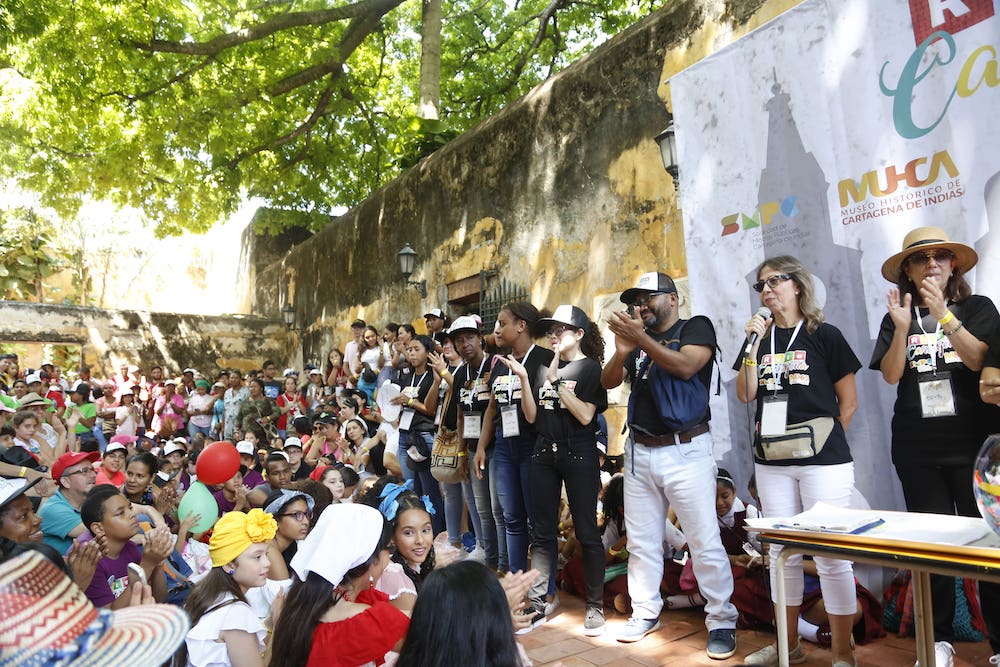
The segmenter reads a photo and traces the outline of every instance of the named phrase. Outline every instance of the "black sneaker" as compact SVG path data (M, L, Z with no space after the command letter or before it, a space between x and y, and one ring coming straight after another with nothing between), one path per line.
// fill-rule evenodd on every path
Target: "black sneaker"
M718 629L710 631L706 649L708 657L719 660L728 658L734 654L736 649L735 629Z
M530 617L530 624L517 630L516 634L520 635L529 633L537 627L545 623L546 619L544 608L537 607L532 605L517 612L519 619L522 619L526 617Z

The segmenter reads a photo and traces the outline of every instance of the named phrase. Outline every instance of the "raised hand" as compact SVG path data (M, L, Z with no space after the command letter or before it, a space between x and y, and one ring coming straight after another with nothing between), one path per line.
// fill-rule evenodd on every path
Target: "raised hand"
M900 298L900 293L898 288L894 287L887 292L887 310L897 330L908 331L912 320L912 300L911 296L908 292Z

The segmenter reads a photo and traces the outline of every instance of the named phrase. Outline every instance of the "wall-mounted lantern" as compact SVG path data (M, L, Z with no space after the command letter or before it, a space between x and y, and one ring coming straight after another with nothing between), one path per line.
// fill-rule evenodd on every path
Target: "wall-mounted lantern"
M295 330L296 320L296 312L290 303L286 303L281 312L284 323L288 330Z
M671 118L666 129L656 136L655 139L659 147L663 164L665 169L671 176L675 185L675 189L679 189L679 167L677 153L675 130L674 122Z
M415 288L420 292L422 298L426 298L427 294L426 289L427 280L415 281L410 281L409 278L412 274L415 267L417 255L416 251L407 243L404 246L397 254L400 270L406 284Z

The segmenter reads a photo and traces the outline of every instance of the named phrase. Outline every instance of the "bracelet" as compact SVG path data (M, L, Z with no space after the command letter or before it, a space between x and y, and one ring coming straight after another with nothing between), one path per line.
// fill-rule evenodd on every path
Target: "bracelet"
M19 476L20 478L24 478L26 474L27 470L26 466L22 466L19 471Z
M468 455L468 451L463 451L456 454L457 457L467 457Z
M950 336L956 333L964 327L964 323L960 320L955 327L949 331L945 331L943 332L945 336Z
M407 402L407 407L410 407L412 404L414 399L411 397L410 397Z
M743 361L743 365L750 367L754 367L758 365L756 361L752 360L748 357L746 357Z
M943 326L946 325L953 320L955 316L953 312L949 310L946 315L938 320L939 324Z

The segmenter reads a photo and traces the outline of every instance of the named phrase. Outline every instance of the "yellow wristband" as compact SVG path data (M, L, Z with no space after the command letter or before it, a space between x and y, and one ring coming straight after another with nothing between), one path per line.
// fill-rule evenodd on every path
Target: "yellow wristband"
M758 365L756 361L751 359L748 357L743 359L743 364L746 366L750 367L754 367Z
M951 310L946 315L938 320L939 324L943 326L946 325L954 319L954 314Z
M463 451L456 454L457 457L464 457L468 456L468 452L467 451Z
M24 466L22 466L19 471L19 476L20 478L24 478L28 469Z

